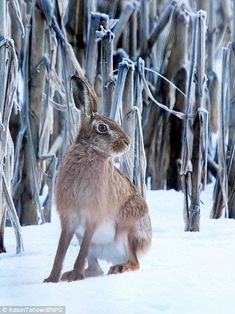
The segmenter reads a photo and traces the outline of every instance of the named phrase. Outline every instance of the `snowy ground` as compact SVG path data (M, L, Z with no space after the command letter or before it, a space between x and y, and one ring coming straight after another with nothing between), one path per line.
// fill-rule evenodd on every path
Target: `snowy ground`
M235 313L235 274L234 270L235 260L235 221L222 219L218 220L209 220L209 214L211 203L212 188L210 185L202 196L201 233L183 233L182 205L183 195L174 191L167 191L148 192L148 201L151 212L153 228L153 240L152 247L147 256L142 259L141 270L137 272L88 279L79 282L50 284L42 284L43 280L49 273L53 260L59 235L59 229L58 218L54 217L54 223L35 227L23 227L23 233L25 252L19 255L14 254L15 248L14 236L11 228L7 228L6 239L7 253L0 256L0 305L66 305L66 313L73 314L110 314L152 314L160 313L183 314L231 314ZM64 270L71 269L78 250L75 238L67 255ZM103 264L104 268L108 271L108 265Z

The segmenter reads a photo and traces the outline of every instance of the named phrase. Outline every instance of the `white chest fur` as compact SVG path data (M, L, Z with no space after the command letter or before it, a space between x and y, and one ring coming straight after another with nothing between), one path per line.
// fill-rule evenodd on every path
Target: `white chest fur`
M110 243L108 242L113 242L115 237L115 226L113 221L107 221L100 225L95 232L92 239L92 243L101 244Z
M111 220L107 220L100 224L95 231L92 238L92 244L106 244L114 241L115 235L115 226L113 221ZM79 228L78 226L77 233L82 237L84 234L85 229L83 223L80 223Z
M98 259L107 260L105 261L110 262L114 264L126 262L128 258L127 251L127 233L123 233L121 237L119 234L118 239L115 238L116 233L115 224L114 220L110 219L109 220L103 221L96 229L93 235L90 248L90 254ZM82 238L84 234L85 228L85 216L80 216L80 221L79 226L77 229L77 234Z

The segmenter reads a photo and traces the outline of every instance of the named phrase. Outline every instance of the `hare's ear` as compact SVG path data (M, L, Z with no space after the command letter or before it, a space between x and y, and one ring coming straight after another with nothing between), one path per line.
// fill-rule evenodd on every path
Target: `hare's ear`
M93 113L97 112L97 109L98 99L95 93L92 88L86 80L80 77L73 75L70 80L72 92L74 101L76 107L81 110L82 115L82 119L85 119L90 118Z

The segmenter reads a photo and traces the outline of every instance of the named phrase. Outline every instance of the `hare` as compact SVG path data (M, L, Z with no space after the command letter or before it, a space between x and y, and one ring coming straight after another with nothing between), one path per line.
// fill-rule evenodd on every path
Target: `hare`
M81 78L74 76L71 81L75 105L81 110L81 120L79 133L74 143L68 148L60 164L55 189L56 204L61 223L61 233L53 266L49 276L43 282L56 282L60 280L72 281L84 279L85 277L101 275L103 272L97 260L102 259L112 263L108 274L115 274L139 269L138 255L145 252L150 247L152 234L150 218L146 202L138 192L135 186L113 165L112 158L120 155L127 151L130 145L130 140L126 133L112 120L97 113L97 97L86 81ZM80 250L72 270L64 273L61 278L62 264L71 240L76 233L80 244ZM86 260L89 266L85 269Z

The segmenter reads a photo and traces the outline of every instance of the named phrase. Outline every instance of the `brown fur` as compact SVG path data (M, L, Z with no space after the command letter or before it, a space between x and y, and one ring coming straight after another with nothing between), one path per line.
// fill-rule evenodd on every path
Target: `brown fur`
M82 279L86 276L97 275L103 273L98 263L99 251L112 247L112 243L120 241L126 236L127 260L110 268L109 274L113 274L138 269L139 265L137 254L143 252L151 245L151 224L146 203L135 187L113 164L111 158L125 152L129 148L130 141L125 132L113 121L96 113L91 109L90 115L83 116L79 134L74 144L69 147L59 166L55 192L57 209L60 217L62 230L54 263L50 276L44 281L49 282L59 281L62 268L62 264L69 244L76 231L81 247L77 259L72 270L63 274L62 279L70 281ZM105 231L106 222L110 227L110 241L100 244L94 233L100 228ZM107 126L107 132L99 132L100 124ZM88 258L88 268L85 273L85 262ZM115 235L112 239L112 230L115 230ZM92 102L85 107L93 107ZM106 240L102 234L101 241ZM77 230L82 227L84 232Z

